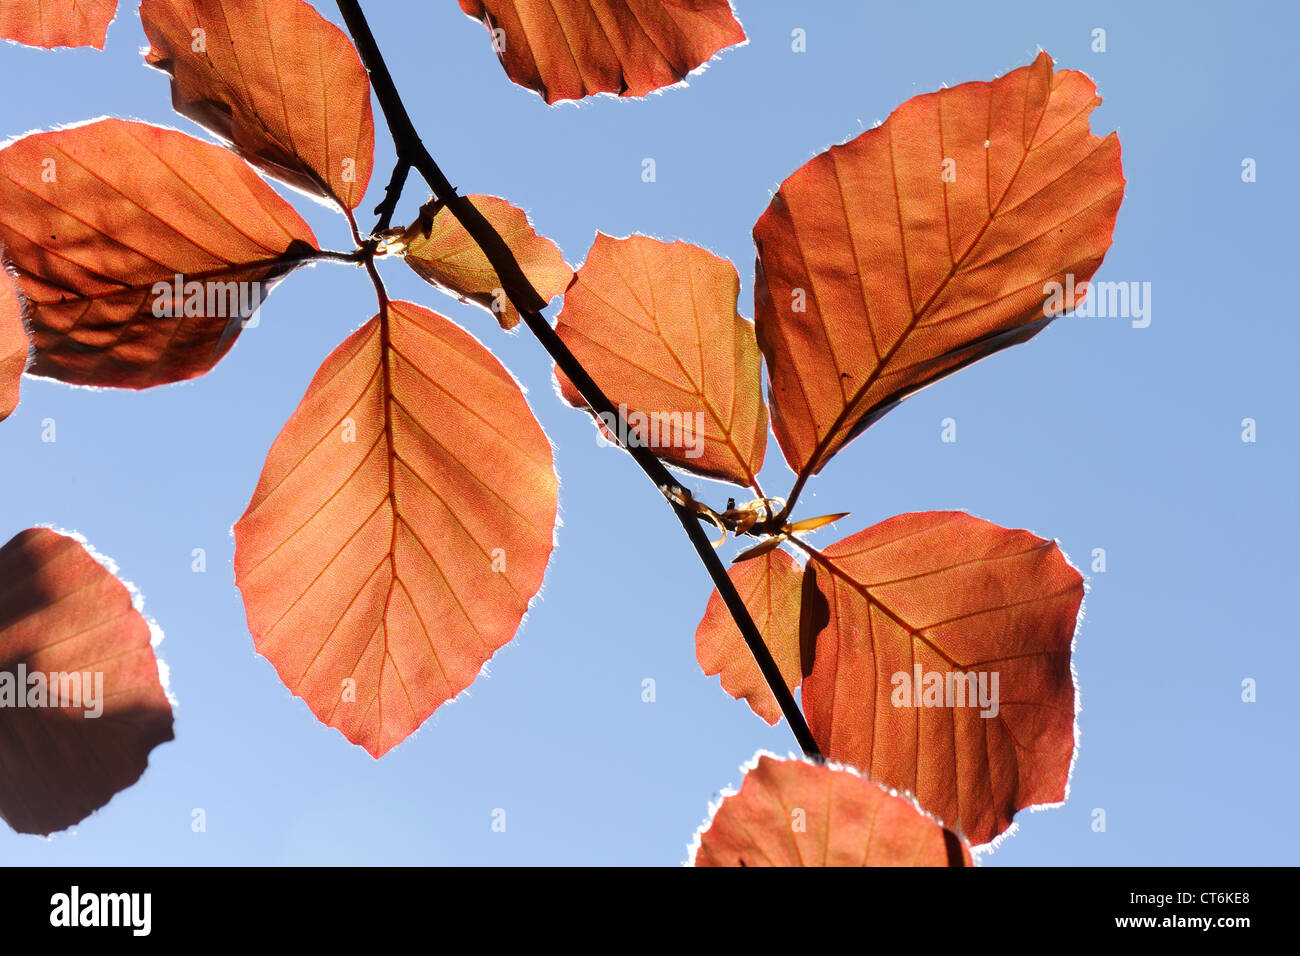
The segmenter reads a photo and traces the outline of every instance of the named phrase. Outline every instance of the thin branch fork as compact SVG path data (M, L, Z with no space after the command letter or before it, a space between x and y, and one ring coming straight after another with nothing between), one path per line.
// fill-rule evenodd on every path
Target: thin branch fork
M615 436L630 434L620 410L610 401L542 314L547 303L530 283L506 242L472 202L458 194L425 147L405 107L358 0L337 0L337 5L368 72L397 150L397 165L379 212L383 229L388 227L410 168L420 172L436 199L443 203L480 248L498 275L505 293L535 337L592 410L620 423ZM821 760L821 752L805 719L750 614L694 511L679 503L672 493L685 491L650 448L619 442L668 500L729 611L806 757Z

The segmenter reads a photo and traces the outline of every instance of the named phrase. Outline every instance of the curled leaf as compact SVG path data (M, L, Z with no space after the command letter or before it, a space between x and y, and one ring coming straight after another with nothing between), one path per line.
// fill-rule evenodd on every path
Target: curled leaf
M342 343L325 361L271 449L251 503L235 526L235 572L255 644L295 695L303 698L317 717L378 758L414 732L439 707L470 685L488 659L513 637L531 600L540 587L551 550L557 507L557 485L549 443L513 378L479 342L446 319L411 303L395 302Z
M680 81L722 49L745 42L746 37L727 0L459 0L462 11L485 24L491 33L493 45L511 81L540 93L548 104L604 93L637 98Z
M813 734L827 758L855 766L880 784L911 792L922 806L977 845L990 842L1009 827L1018 809L1063 801L1074 752L1075 690L1070 666L1073 634L1084 591L1082 578L1054 543L1022 530L1008 530L958 511L899 515L812 554L808 565L827 607L828 622L817 632L811 670L805 677L801 700Z
M802 478L817 473L836 452L911 393L989 354L1031 338L1059 313L1050 306L1052 283L1083 282L1097 270L1109 246L1124 187L1118 137L1113 133L1102 139L1089 131L1089 114L1101 102L1093 82L1080 72L1054 70L1045 52L1034 63L991 82L970 83L913 98L897 109L885 123L817 156L785 181L753 230L758 254L755 294L757 335L769 368L774 431L788 463Z
M104 47L108 28L116 14L118 0L5 0L0 6L0 38L29 46L51 49L62 47L92 47L101 51Z
M669 243L643 236L618 239L600 233L568 290L557 323L557 333L610 399L625 408L629 439L649 447L661 458L686 471L751 487L763 463L767 437L767 411L761 393L759 357L753 324L737 313L739 281L734 265L699 247L681 241ZM587 407L575 388L557 368L562 395L574 407ZM607 431L617 427L618 422L598 420Z
M227 352L256 309L282 277L312 257L317 243L308 225L263 179L229 151L175 131L133 121L105 119L75 127L28 135L0 149L0 244L25 302L34 355L29 373L75 384L141 388L193 378L210 370Z
M494 269L475 241L446 207L438 207L427 220L423 216L388 247L404 254L406 263L419 275L434 286L463 301L471 301L491 311L503 329L512 329L520 320L520 314L508 298ZM573 276L573 270L565 262L558 245L535 232L524 211L497 196L472 195L466 197L493 226L514 255L525 275L544 301L563 293Z
M174 109L214 134L264 173L312 195L333 200L350 210L361 202L371 175L374 156L374 125L368 76L350 39L304 0L143 0L139 13L150 43L145 62L170 75Z
M173 717L151 641L151 631L127 588L73 537L35 527L20 533L0 549L0 817L20 833L48 834L75 825L141 777L153 748L173 739Z
M970 850L957 836L917 810L911 802L889 792L848 769L760 754L755 765L747 772L739 792L725 796L691 848L693 866L972 866Z

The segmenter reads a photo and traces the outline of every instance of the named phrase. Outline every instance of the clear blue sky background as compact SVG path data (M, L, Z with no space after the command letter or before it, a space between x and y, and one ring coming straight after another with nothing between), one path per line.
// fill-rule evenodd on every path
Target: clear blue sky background
M726 53L689 86L640 102L599 101L553 109L506 80L482 27L441 1L367 3L375 29L424 138L461 191L498 193L525 207L576 265L597 231L690 239L740 266L742 311L752 316L752 225L781 179L823 148L866 129L911 95L1027 65L1039 47L1097 79L1106 102L1094 115L1094 130L1120 130L1128 189L1102 279L1153 283L1151 326L1076 317L907 401L837 458L805 499L804 514L851 509L844 535L901 511L956 508L1057 539L1081 568L1104 547L1109 569L1092 575L1076 660L1082 692L1082 745L1066 806L1020 817L1020 832L984 861L989 865L1295 863L1298 842L1289 815L1298 781L1295 707L1296 633L1297 322L1277 293L1296 265L1294 38L1300 26L1293 4L1111 3L737 3L751 43ZM364 276L336 265L296 274L273 294L261 319L211 375L188 384L141 393L98 393L27 379L20 411L0 428L0 540L39 522L80 531L140 587L166 638L161 647L177 698L176 741L157 749L143 779L73 831L46 841L0 829L0 862L28 864L570 864L678 864L717 791L739 783L739 766L762 747L784 754L794 746L787 726L769 729L694 664L693 634L711 588L657 493L621 453L597 447L590 421L555 400L546 356L527 334L503 335L485 313L460 306L393 266L390 290L438 309L479 334L521 379L558 452L563 524L543 594L520 633L465 696L440 710L416 736L378 763L317 721L254 652L233 578L231 525L247 504L270 444L326 354L374 311ZM0 48L0 136L111 113L194 129L170 112L166 77L141 66L139 16L125 2L104 54ZM322 242L345 247L342 219L299 200ZM382 133L371 200L377 203L392 155ZM788 488L789 476L773 444L764 483ZM1258 160L1258 183L1241 182L1242 158ZM208 573L191 572L191 549L207 549ZM1258 703L1240 701L1243 678L1258 680ZM943 418L957 419L958 442L940 442ZM40 442L42 419L57 420L57 443ZM1258 442L1242 443L1244 417L1258 421ZM807 53L791 52L792 29L806 29ZM643 158L656 159L658 182L641 182ZM1107 30L1107 52L1090 51L1093 28ZM507 810L507 832L491 832L493 808ZM657 681L657 702L641 702L642 679ZM192 809L206 810L207 832L191 832ZM1106 809L1107 832L1092 831L1093 808ZM412 191L401 214L409 220L421 196Z

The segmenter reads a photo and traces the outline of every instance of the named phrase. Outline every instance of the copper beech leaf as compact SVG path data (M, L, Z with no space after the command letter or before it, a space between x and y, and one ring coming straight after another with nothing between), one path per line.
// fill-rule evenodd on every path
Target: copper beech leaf
M503 290L496 272L478 245L447 208L443 207L436 212L428 223L417 222L402 236L400 243L407 265L428 282L463 301L471 301L491 311L503 329L512 329L520 322L520 315ZM466 196L495 229L509 247L530 283L545 301L563 293L574 275L555 242L536 233L523 210L498 197L482 195Z
M483 346L449 320L414 304L394 302L340 345L325 361L272 448L252 500L235 527L235 574L257 649L317 717L378 758L410 735L440 706L470 685L492 654L512 638L541 582L550 555L557 508L557 485L550 445L513 378Z
M126 587L75 538L40 527L21 532L0 549L0 817L18 832L44 835L75 825L139 779L155 746L173 739L173 717L151 641L151 630Z
M778 548L755 558L730 566L728 573L791 691L799 685L801 678L800 619L801 615L803 570L790 554ZM709 599L707 607L696 633L696 658L706 676L720 675L722 688L734 698L746 700L755 713L769 724L775 725L782 715L778 704L716 588Z
M692 864L697 867L742 866L820 867L901 866L957 867L973 865L969 848L953 833L919 811L911 801L891 793L847 768L761 755L746 774L739 792L725 796L692 846Z
M139 11L150 45L145 61L171 76L174 108L230 145L238 153L267 174L309 194L333 200L350 211L361 202L371 175L374 155L374 129L369 78L352 43L342 31L302 0L144 0Z
M629 431L667 462L694 473L752 487L765 457L768 413L761 394L760 361L752 323L737 313L739 281L734 265L703 249L681 241L668 243L640 235L618 239L600 233L567 291L556 331L612 402L627 406ZM563 398L576 407L586 407L575 387L556 369Z
M317 242L303 218L249 167L228 151L173 130L131 121L104 119L76 127L28 135L0 150L0 244L24 299L35 354L29 373L75 384L141 388L187 379L206 373L227 353L252 313L282 276L311 258Z
M828 622L816 637L814 660L803 684L802 702L811 730L827 758L857 767L883 785L912 793L921 805L974 844L987 844L1007 829L1020 808L1063 802L1075 748L1075 692L1070 663L1073 637L1084 590L1083 580L1054 543L1022 530L1008 530L958 511L899 515L840 541L809 558L808 568L826 602Z
M968 83L913 98L897 109L885 123L817 156L785 181L753 230L758 253L755 295L757 335L769 367L774 430L787 461L802 478L816 473L836 452L910 393L991 353L1031 338L1054 317L1048 283L1090 279L1109 248L1124 185L1117 135L1100 138L1089 131L1089 114L1100 102L1093 81L1078 71L1056 71L1045 52L1032 64L993 81Z
M494 47L511 81L540 93L548 104L602 93L639 97L679 82L721 50L747 40L727 0L459 0L463 12L485 23L492 34Z
M11 40L28 46L52 49L60 47L92 47L99 50L104 48L108 28L116 14L118 0L5 0L0 5L0 39Z
M23 325L21 306L12 278L0 270L0 422L12 414L18 404L21 378L29 359L29 341Z

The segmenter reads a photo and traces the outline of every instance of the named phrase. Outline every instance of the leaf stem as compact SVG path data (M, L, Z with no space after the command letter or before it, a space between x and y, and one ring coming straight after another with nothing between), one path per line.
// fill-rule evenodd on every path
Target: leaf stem
M358 0L337 0L337 5L368 72L399 156L387 197L380 209L391 215L405 179L402 165L415 169L480 248L496 272L506 294L538 341L593 411L619 422L618 436L629 434L622 416L555 331L541 311L548 304L529 282L506 242L466 197L458 195L422 142L397 89ZM749 612L694 512L673 500L667 493L682 486L647 446L621 444L645 474L664 493L728 609L806 757L821 760L821 752L804 717Z
M797 475L796 480L787 495L785 505L777 518L777 522L782 522L789 518L808 479L809 474L806 468Z
M363 264L370 256L370 252L363 248L358 248L348 252L329 250L314 250L310 253L302 256L300 260L306 262L315 261L333 261L356 264ZM363 244L358 240L358 246Z

